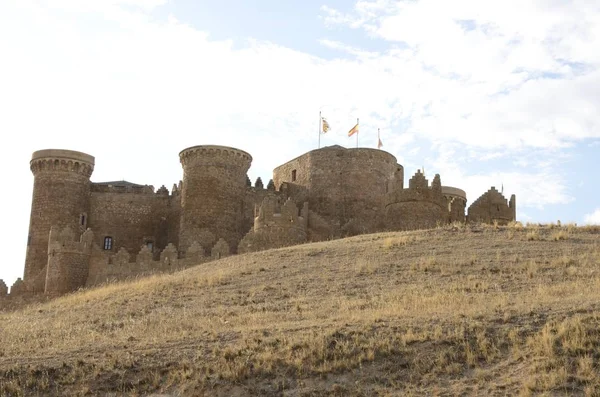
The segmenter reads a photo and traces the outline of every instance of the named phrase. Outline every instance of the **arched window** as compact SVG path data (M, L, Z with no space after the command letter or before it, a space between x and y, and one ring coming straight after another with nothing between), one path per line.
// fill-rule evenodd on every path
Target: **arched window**
M113 241L112 242L112 237L108 236L107 235L104 239L104 250L110 250L112 249L112 245Z

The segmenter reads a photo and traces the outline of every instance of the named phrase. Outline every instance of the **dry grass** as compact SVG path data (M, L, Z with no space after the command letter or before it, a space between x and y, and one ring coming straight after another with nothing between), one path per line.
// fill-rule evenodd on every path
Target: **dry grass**
M598 395L600 388L600 267L600 233L597 229L571 226L513 224L469 227L452 225L427 231L368 235L226 258L171 275L157 276L76 293L42 304L34 304L13 312L0 313L0 396L41 395L144 395L154 392L188 395L344 396L349 395ZM554 238L563 230L568 238Z

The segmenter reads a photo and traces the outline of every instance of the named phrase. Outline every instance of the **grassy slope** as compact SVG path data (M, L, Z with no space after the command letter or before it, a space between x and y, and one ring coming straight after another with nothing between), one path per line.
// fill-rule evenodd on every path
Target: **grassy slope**
M552 395L600 395L600 229L594 228L451 227L428 231L376 234L238 256L204 264L177 274L152 277L80 292L42 304L35 304L14 312L0 313L0 395L143 395L154 392L188 395L275 395L298 396L343 395L533 395L546 392Z

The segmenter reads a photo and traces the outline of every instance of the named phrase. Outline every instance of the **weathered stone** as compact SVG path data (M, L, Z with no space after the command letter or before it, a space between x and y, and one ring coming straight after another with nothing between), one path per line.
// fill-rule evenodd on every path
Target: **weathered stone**
M37 293L62 294L81 287L158 271L170 271L233 254L378 231L428 228L444 223L465 221L466 193L458 188L441 186L441 177L436 174L430 186L423 172L418 171L404 188L404 169L391 154L381 150L332 146L310 151L276 168L266 190L260 177L253 187L247 174L252 158L248 153L234 148L208 145L187 148L179 153L184 179L173 185L170 195L164 184L155 192L154 187L122 181L91 183L90 178L94 168L94 156L67 150L43 150L34 152L30 165L34 176L34 184L28 246L24 277L11 287L11 294ZM506 223L516 218L516 200L514 194L509 202L493 188L469 206L469 221ZM0 297L5 291L0 282ZM129 253L140 252L133 258Z

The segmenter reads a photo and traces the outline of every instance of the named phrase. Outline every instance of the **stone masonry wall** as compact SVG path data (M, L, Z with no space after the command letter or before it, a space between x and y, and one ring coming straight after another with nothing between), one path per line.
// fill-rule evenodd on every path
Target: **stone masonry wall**
M50 233L49 239L47 268L44 292L49 295L58 295L73 291L86 285L89 269L89 263L93 242L93 232L88 229L76 240L75 233L68 227L61 229L56 227L52 227Z
M196 146L183 150L180 154L180 159L184 172L182 194L181 198L180 249L185 250L202 234L206 235L211 234L213 242L222 237L234 250L243 235L244 200L247 187L247 173L252 159L249 154L237 149L219 146Z
M34 177L34 183L28 240L24 276L24 282L37 278L45 267L48 259L48 239L51 226L70 227L74 230L83 230L82 215L86 216L89 211L90 177L93 171L94 163L93 157L83 153L65 150L41 150L34 153L30 164Z
M497 221L500 225L504 225L512 221L516 220L516 199L515 195L512 195L509 203L504 196L493 187L476 200L469 208L467 217L469 222L479 222L491 224Z
M448 204L449 217L448 222L465 222L466 217L465 214L466 205L467 201L466 194L462 189L446 186L442 186L442 192Z
M238 248L239 253L253 252L273 248L277 248L306 242L307 238L308 203L304 204L300 216L296 203L289 197L282 205L276 196L267 196L263 201L254 222L254 227L240 242Z
M167 193L154 193L151 189L136 191L119 190L101 191L94 186L92 190L88 227L94 230L96 244L103 249L105 237L112 237L112 252L117 252L122 246L135 253L141 245L151 242L156 255L170 242L177 242L177 236L171 234L174 228L173 224L179 222L175 213L178 209L179 196L171 196Z
M331 146L309 152L273 170L276 187L285 182L293 183L304 186L308 189L309 207L333 226L335 236L344 236L375 231L383 227L382 211L384 203L383 198L388 190L403 182L403 169L392 155L384 151L364 148L348 149L338 146ZM294 169L296 177L293 181Z
M388 230L409 230L433 228L440 224L447 223L449 215L447 202L445 198L442 194L441 183L439 175L435 176L430 187L426 178L419 170L409 181L409 186L407 189L397 190L387 195L387 203L385 211L386 221L386 226Z
M254 219L257 215L257 209L267 196L274 196L278 197L282 194L279 192L275 191L274 187L269 189L262 186L258 183L253 186L248 186L244 195L243 208L242 232L244 236L254 227Z
M170 243L160 254L158 258L154 258L147 246L141 246L136 255L131 255L127 249L122 248L116 253L107 253L95 245L91 254L89 272L86 285L90 287L106 283L159 273L168 273L180 270L212 260L223 258L230 254L229 247L225 241L220 238L210 250L211 255L206 255L205 249L197 243L192 244L186 251L186 258L179 257L177 247Z

